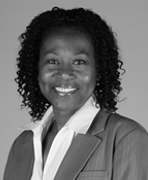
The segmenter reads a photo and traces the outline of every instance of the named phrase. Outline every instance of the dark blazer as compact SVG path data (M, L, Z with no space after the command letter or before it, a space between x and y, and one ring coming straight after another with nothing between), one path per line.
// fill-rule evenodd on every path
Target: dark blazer
M121 180L148 180L148 135L144 128L134 121L124 117L117 114L113 114L107 113L100 111L95 118L91 126L86 134L78 134L74 140L62 162L55 177L55 180ZM4 174L4 180L30 180L32 172L34 160L33 141L33 135L32 131L24 131L15 141L13 144L9 155Z

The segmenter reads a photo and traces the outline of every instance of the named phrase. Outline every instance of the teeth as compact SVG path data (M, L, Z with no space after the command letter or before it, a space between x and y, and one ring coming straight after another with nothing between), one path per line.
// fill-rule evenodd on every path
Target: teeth
M67 92L65 93L71 92L77 89L75 88L65 88L59 87L55 87L55 89L59 92Z

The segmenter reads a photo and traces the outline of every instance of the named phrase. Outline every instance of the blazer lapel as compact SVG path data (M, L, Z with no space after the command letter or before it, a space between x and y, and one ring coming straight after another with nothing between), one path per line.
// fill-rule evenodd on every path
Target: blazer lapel
M78 176L80 172L84 167L87 162L93 153L100 144L102 140L102 139L98 137L98 134L104 131L107 120L110 115L110 113L106 113L102 111L100 111L96 116L94 120L87 133L85 134L78 134L74 140L68 151L65 156L62 162L54 179L55 180L75 180L77 176Z
M78 134L74 140L67 153L62 162L56 175L54 179L57 180L72 180L76 179L76 178L81 170L82 170L84 166L92 154L100 143L101 141L102 140L92 135L87 134L83 135L84 134Z

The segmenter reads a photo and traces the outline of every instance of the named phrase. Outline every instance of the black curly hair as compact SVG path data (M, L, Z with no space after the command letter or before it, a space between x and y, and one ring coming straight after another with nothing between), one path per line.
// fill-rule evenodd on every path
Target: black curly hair
M99 15L95 13L91 10L82 8L77 8L65 10L66 9L55 7L51 9L53 10L46 11L42 13L35 17L27 27L25 32L19 36L21 47L17 61L17 78L14 79L18 84L18 91L23 98L21 107L26 107L32 110L28 112L32 117L32 119L40 120L42 117L46 109L51 105L43 95L40 90L38 82L38 69L39 57L40 49L43 38L48 32L53 31L61 27L75 27L81 29L82 32L88 33L92 40L94 47L94 55L96 66L97 77L96 86L94 92L96 99L96 105L106 109L109 111L117 111L116 105L118 101L118 95L122 89L120 79L121 72L123 63L120 59L119 50L115 36L111 28Z

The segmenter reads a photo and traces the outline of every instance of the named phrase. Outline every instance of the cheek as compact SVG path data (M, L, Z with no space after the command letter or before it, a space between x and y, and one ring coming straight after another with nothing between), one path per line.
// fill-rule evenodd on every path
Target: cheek
M93 73L88 73L90 74L85 74L85 76L83 76L83 79L84 83L92 86L95 86L96 80L95 74Z
M91 83L93 79L92 77L87 75L87 76L84 77L84 82L89 83Z
M43 93L49 91L49 86L50 82L49 84L50 76L50 74L48 73L40 73L39 76L38 80L39 82L39 86L42 93L45 94Z
M51 77L51 73L47 72L49 73L44 72L40 72L42 73L39 73L39 78L38 79L40 83L41 84L45 84L50 82Z
M90 75L89 77L88 75L84 77L84 81L86 82L90 82L90 78L91 80Z

